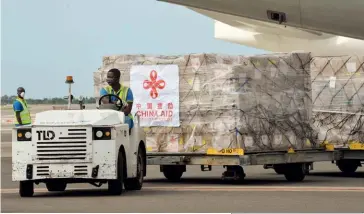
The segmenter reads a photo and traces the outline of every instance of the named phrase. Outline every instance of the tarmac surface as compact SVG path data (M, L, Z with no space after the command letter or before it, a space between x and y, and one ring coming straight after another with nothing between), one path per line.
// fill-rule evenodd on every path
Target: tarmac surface
M201 172L199 166L187 168L187 171L179 182L170 182L165 179L157 166L148 166L148 173L142 190L126 192L119 196L111 196L106 193L107 184L99 188L86 184L68 184L66 192L47 193L44 183L36 186L35 195L31 198L21 198L18 194L18 183L11 180L11 125L2 124L1 131L1 212L83 212L87 213L102 212L215 212L313 212L364 212L364 167L359 168L356 174L352 176L344 176L335 165L329 162L314 163L314 168L303 182L292 183L286 181L283 175L278 175L271 169L266 170L261 166L253 166L245 167L246 177L245 181L240 184L234 184L230 182L221 180L221 174L225 170L221 167L215 167L209 172Z

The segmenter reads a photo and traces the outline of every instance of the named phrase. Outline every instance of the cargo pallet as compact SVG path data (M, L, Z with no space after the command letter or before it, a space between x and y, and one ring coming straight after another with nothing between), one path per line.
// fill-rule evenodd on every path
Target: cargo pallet
M208 149L206 153L188 152L183 153L179 152L174 153L168 152L147 152L147 165L159 165L161 171L168 180L175 181L179 180L185 171L187 165L201 165L201 171L211 171L212 166L223 166L227 170L222 174L222 179L239 181L244 180L245 176L243 167L251 165L263 165L265 169L273 168L277 174L283 174L287 181L299 182L304 180L305 176L313 169L313 162L319 162L330 161L336 164L343 173L354 173L364 160L364 143L360 143L350 146L346 149L337 149L332 145L326 143L322 149L298 150L289 149L288 151L276 152L268 152L244 153L244 149L223 149L219 151L212 149Z

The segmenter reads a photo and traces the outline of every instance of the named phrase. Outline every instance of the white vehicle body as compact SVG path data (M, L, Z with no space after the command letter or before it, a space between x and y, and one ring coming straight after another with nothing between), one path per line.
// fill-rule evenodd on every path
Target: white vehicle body
M118 157L123 154L124 160L124 180L137 177L138 152L142 152L143 162L143 178L146 173L145 161L146 141L143 129L139 125L137 115L134 120L134 126L129 134L129 126L123 122L125 116L123 112L108 109L96 109L94 110L53 110L37 113L34 122L31 126L26 126L14 128L12 134L12 181L41 183L42 182L62 181L68 183L80 182L97 183L95 182L105 183L109 181L118 179ZM102 138L97 138L96 132L100 130L104 132ZM105 135L108 130L111 134L109 138ZM19 132L23 133L21 138L17 137Z

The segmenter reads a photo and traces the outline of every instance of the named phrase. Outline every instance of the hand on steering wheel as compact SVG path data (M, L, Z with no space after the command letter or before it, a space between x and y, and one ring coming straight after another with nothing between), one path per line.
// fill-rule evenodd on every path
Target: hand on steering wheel
M117 108L119 112L123 107L123 103L119 96L112 94L108 94L101 96L99 99L99 106L101 105L102 101L103 98L105 97L109 97L109 103L111 103L115 104L115 105ZM115 97L119 100L118 101L114 103L111 101L111 97Z

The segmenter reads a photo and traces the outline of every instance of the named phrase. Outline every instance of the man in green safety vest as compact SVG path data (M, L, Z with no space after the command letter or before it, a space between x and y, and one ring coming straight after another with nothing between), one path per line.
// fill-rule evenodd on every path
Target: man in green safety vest
M123 111L126 117L125 116L125 121L129 126L130 131L132 129L134 125L133 121L133 117L131 113L133 102L133 94L131 89L127 87L120 84L120 78L121 74L119 69L113 68L108 71L107 76L106 82L109 84L105 87L100 90L100 96L106 95L109 94L114 94L118 96L123 102L123 103L127 103L127 105L123 106L122 112ZM102 101L104 104L109 103L109 100L106 96ZM111 103L114 103L118 101L118 99L114 97L111 97Z
M31 118L27 103L24 98L25 94L25 90L23 87L19 87L17 90L17 97L13 104L13 109L15 113L15 125L16 127L24 125L28 125L31 124Z

